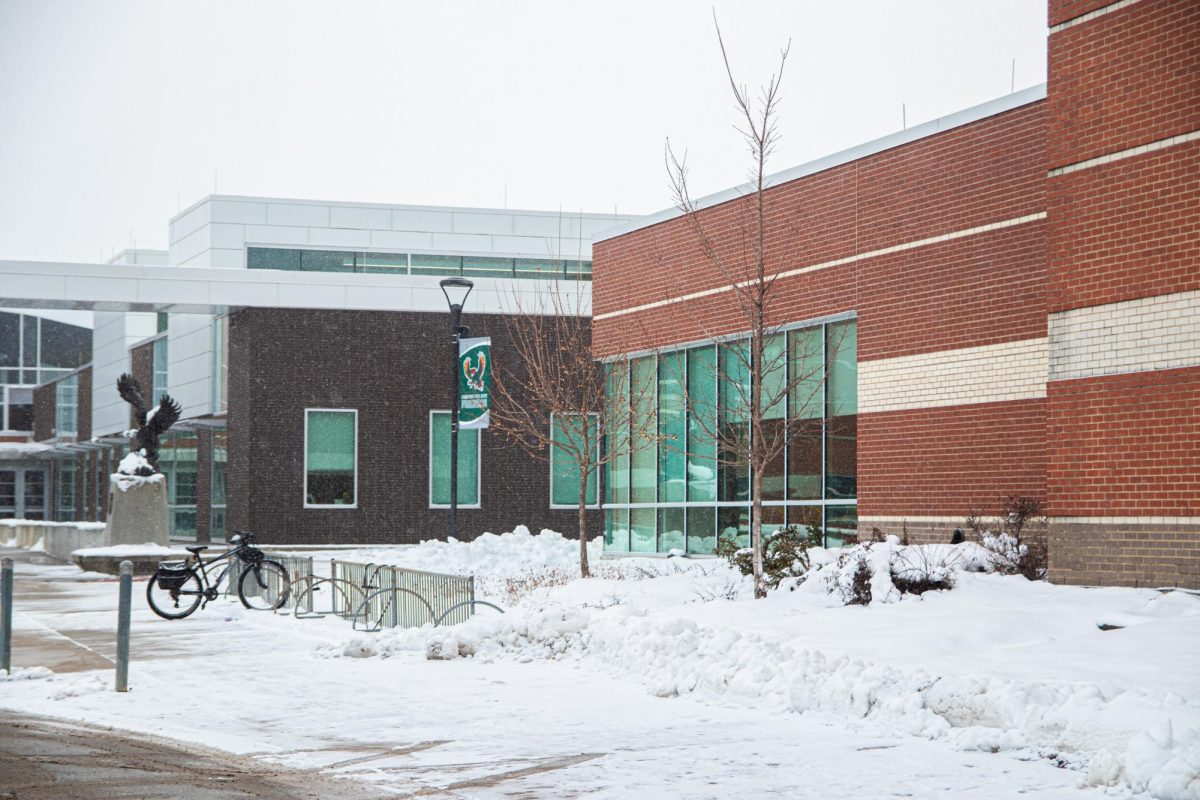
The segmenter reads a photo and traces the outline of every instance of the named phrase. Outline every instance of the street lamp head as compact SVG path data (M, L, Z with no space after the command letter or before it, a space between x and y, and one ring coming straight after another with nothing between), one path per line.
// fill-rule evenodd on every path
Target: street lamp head
M473 282L467 279L459 277L451 277L441 280L439 284L451 309L461 309L473 287Z

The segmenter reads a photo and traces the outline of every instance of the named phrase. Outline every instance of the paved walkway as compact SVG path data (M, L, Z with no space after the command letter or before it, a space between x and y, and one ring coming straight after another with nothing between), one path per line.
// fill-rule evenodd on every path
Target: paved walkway
M256 760L159 739L82 724L0 712L0 800L113 800L120 798L191 800L286 800L384 797L363 784L325 778L308 772L267 768Z
M0 711L0 800L112 800L116 798L210 800L329 798L368 798L384 796L361 784L323 777L307 771L274 768L258 759L243 757L169 740L85 724ZM13 667L43 666L59 674L114 669L115 637L85 620L73 627L70 616L90 616L74 602L80 574L74 566L64 565L59 576L55 559L25 550L0 548L0 557L12 557L20 565L44 566L37 581L21 580L21 605L44 609L62 605L59 627L44 626L32 614L21 614L13 638ZM134 583L135 602L140 601L145 582ZM110 582L116 595L116 578Z

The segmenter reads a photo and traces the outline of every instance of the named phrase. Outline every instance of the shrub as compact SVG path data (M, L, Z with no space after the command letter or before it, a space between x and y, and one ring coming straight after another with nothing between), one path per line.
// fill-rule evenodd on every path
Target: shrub
M972 530L976 540L987 552L992 569L1003 574L1019 574L1030 580L1040 580L1046 577L1048 565L1048 553L1046 539L1046 520L1041 501L1035 498L1017 495L1010 495L1000 499L1002 516L989 522L972 512L966 519L966 526Z
M777 588L783 579L802 576L807 573L811 565L808 553L809 548L814 546L814 536L819 546L821 532L810 524L803 534L797 527L791 526L779 529L764 536L763 559L764 583L771 589ZM744 575L753 575L753 556L751 548L741 548L733 538L720 537L715 551L716 555L724 558Z
M872 600L872 579L873 575L866 553L860 550L852 550L839 556L839 568L847 561L851 562L847 580L839 582L839 588L841 592L843 601L847 605L869 605Z
M922 594L927 591L948 590L954 588L954 571L962 560L962 552L959 548L932 545L910 547L894 551L890 564L891 577L894 585L903 594Z

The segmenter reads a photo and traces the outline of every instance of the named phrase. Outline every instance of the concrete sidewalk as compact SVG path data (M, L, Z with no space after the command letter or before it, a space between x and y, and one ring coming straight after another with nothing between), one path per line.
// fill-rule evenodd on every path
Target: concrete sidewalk
M193 800L282 800L388 797L361 783L326 778L313 773L266 767L261 761L156 738L82 724L0 712L0 800L114 800L118 798Z
M57 673L65 673L114 668L116 618L112 620L113 636L105 636L93 629L80 628L76 630L70 624L52 627L39 622L29 611L51 612L57 607L66 606L81 573L76 566L63 563L43 553L21 549L0 547L0 558L11 558L15 561L16 581L12 663L14 668L41 666ZM63 574L56 579L43 576L34 579L24 574L24 568L32 565L45 566L61 565ZM114 597L118 589L115 577L112 581ZM69 611L62 616L64 622L69 621Z

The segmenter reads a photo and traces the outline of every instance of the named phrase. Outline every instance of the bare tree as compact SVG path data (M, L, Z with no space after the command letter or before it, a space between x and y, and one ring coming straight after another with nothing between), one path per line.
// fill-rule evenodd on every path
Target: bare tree
M590 577L587 548L588 485L594 480L597 494L600 490L599 475L607 462L656 443L653 419L635 420L630 412L629 381L621 379L629 367L623 360L607 366L593 358L591 347L591 323L583 283L557 284L541 298L539 308L520 307L504 321L505 336L517 357L515 362L495 364L491 417L494 427L535 459L551 462L554 453L578 470L577 502L581 576ZM573 299L569 287L574 286Z
M689 415L708 440L715 443L717 465L747 471L751 505L750 532L755 597L765 597L767 589L763 574L763 484L769 473L779 471L787 443L812 432L805 429L823 422L810 411L819 408L825 368L824 344L809 336L787 336L781 332L776 311L779 275L796 263L792 240L797 229L772 212L767 164L780 138L778 119L782 81L791 43L781 51L778 68L756 98L736 80L714 15L717 36L739 119L735 127L749 149L752 164L745 194L733 202L738 236L711 232L712 222L700 211L689 190L686 152L681 158L667 141L665 159L674 200L703 259L719 276L724 296L735 311L737 334L719 337L719 397L706 409L702 400L686 392ZM669 314L680 312L684 299L665 304Z

